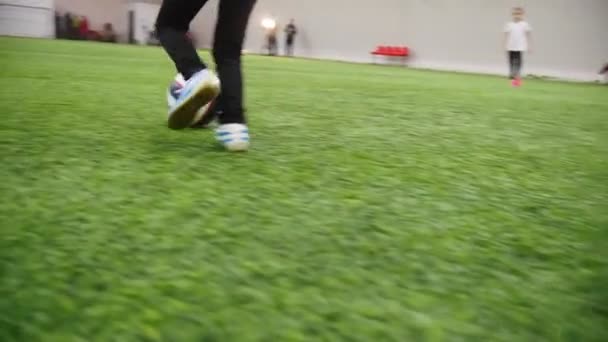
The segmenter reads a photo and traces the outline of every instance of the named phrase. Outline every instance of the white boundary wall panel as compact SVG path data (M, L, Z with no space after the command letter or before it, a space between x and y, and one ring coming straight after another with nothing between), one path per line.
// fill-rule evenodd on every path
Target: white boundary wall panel
M579 80L593 80L602 64L608 62L608 45L605 38L608 33L608 0L335 0L258 0L250 21L245 49L260 53L264 44L264 32L260 24L262 19L269 16L276 18L282 30L290 18L295 18L299 31L296 43L296 54L305 57L343 60L357 62L371 62L370 51L377 45L408 45L414 53L407 63L413 67L498 74L506 74L506 54L502 47L503 26L510 18L510 9L517 5L524 6L534 31L534 51L525 58L525 73ZM53 0L0 0L0 34L43 37L54 35ZM89 17L92 29L99 30L106 21L113 24L122 41L126 41L129 3L140 2L159 4L161 0L55 0L56 8L62 13L66 11ZM191 25L200 47L211 47L219 0L210 0ZM30 4L34 7L47 7L52 9L8 10L10 4ZM136 25L135 29L140 31L151 22L152 10L143 16L147 19L145 24ZM282 47L284 38L281 34L279 41Z
M527 18L533 27L534 51L525 58L525 73L579 80L592 80L603 63L608 63L608 0L350 0L258 0L250 21L246 49L255 52L261 52L264 41L264 31L259 24L263 18L269 16L277 18L281 30L291 18L295 18L299 31L296 43L296 54L305 57L333 59L357 62L372 62L369 52L378 44L410 46L414 54L408 64L413 67L497 74L507 74L506 54L502 47L503 27L510 18L510 11L513 6L524 6L527 12ZM210 46L218 0L211 0L192 26L205 47ZM281 34L279 41L282 48L284 38Z
M156 4L145 2L130 2L127 6L127 10L132 10L134 13L134 38L138 44L146 44L148 37L150 31L154 30L157 15L160 8L160 4Z
M21 37L52 38L55 34L54 5L53 0L0 0L0 35Z

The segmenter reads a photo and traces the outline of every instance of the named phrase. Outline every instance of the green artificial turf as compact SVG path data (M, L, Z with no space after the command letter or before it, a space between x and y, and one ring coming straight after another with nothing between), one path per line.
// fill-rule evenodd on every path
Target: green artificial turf
M216 146L212 131L166 129L165 89L175 72L161 49L84 43L0 38L0 196L0 341L600 341L608 341L608 227L608 87L529 80L522 89L512 89L504 78L410 70L403 68L253 56L246 57L247 102L253 146L247 154L228 154Z

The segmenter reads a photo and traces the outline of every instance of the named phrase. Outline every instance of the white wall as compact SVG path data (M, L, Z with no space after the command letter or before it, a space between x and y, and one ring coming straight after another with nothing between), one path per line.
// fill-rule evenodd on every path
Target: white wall
M608 44L605 37L608 32L608 0L359 0L258 0L250 24L246 46L248 50L262 51L264 33L259 24L264 16L275 16L283 27L291 17L295 18L300 33L297 39L296 54L309 57L339 59L366 62L372 61L368 52L379 44L409 45L415 54L409 63L415 67L494 73L505 73L505 57L501 42L504 23L509 20L510 8L516 4L526 7L529 20L534 29L535 51L527 57L527 73L575 79L593 79L600 65L608 61ZM209 31L212 26L208 23L195 25L195 31L204 37L210 37ZM213 22L214 12L207 9L200 15L209 22ZM211 0L214 7L217 0Z
M127 10L132 10L134 13L134 39L139 44L146 44L150 31L154 30L155 22L160 6L159 4L140 2L127 3Z
M528 20L533 28L534 51L527 57L527 73L575 79L591 80L595 78L599 66L608 60L608 47L605 35L608 33L608 0L494 0L490 1L476 0L447 1L442 0L407 1L413 5L408 19L406 29L411 37L408 41L418 53L413 65L427 67L449 68L487 72L504 72L505 59L501 43L501 31L509 15L509 8L516 4L520 4L526 8ZM475 20L465 20L471 14ZM438 20L442 25L434 25Z
M495 73L504 73L506 68L505 55L501 45L503 25L509 19L510 7L521 4L528 10L528 18L534 30L534 52L527 57L526 71L533 74L588 80L593 79L601 64L608 62L608 0L354 0L258 0L250 22L245 49L259 52L264 44L264 33L260 26L262 18L273 15L283 27L293 16L299 29L296 45L296 54L308 57L338 59L363 62L371 61L369 51L379 44L409 45L415 53L409 64L416 67ZM88 16L94 29L99 29L104 22L112 22L121 36L127 37L127 0L55 0L57 8ZM210 0L191 26L200 46L211 47L218 0ZM161 0L146 0L158 4Z
M0 35L24 37L47 38L51 38L55 36L54 8L53 0L0 0Z
M116 32L122 42L127 42L128 38L128 10L136 10L136 22L134 27L135 39L139 41L147 39L147 33L144 32L144 25L149 31L153 26L161 0L55 0L56 9L62 13L69 12L80 15L87 16L90 22L91 29L100 30L106 22L112 23ZM201 42L203 47L207 47L212 38L215 16L217 4L217 0L212 0L197 17L192 24L193 30L196 29L197 40Z

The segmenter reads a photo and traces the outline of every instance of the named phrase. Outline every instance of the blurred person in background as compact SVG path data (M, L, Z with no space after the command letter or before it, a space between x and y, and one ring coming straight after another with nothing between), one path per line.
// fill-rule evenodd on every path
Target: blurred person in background
M269 56L273 56L277 55L278 51L277 32L277 28L275 24L274 26L267 28L266 35L267 44L268 50L268 54Z
M530 25L524 20L525 10L521 7L515 7L512 11L512 21L506 24L504 31L504 45L508 55L510 73L510 77L513 86L517 87L521 86L521 72L523 65L523 61L524 53L531 50L530 48L531 42L531 34L532 30Z
M168 119L168 126L173 129L182 129L198 125L200 121L204 121L217 114L220 124L216 131L216 138L228 151L243 151L249 148L249 135L243 105L243 81L241 65L241 53L248 21L256 0L220 0L213 45L213 54L217 68L218 76L201 60L187 34L191 21L207 2L207 0L163 0L156 22L156 30L160 43L174 63L178 73L184 78L185 82L175 102L169 110ZM199 119L198 115L202 109L203 113Z
M63 34L64 30L62 28L63 17L61 16L59 12L55 11L55 18L54 16L55 22L55 38L59 39L63 38Z
M80 31L80 25L82 18L78 15L73 15L72 18L71 27L73 39L79 40L80 38L81 40Z
M75 39L76 33L75 35L74 22L74 17L70 12L66 12L64 15L63 25L64 31L64 38L69 39Z
M291 19L289 24L286 26L285 31L284 29L286 35L285 50L285 54L288 56L293 56L294 52L294 49L295 37L297 34L297 29L295 25L295 20Z
M83 40L88 40L89 38L89 22L87 17L85 16L81 16L80 19L78 27L79 37Z
M111 23L105 23L102 31L100 34L100 40L104 42L111 43L116 43L117 41L117 37L115 32Z
M278 50L277 45L277 25L276 20L271 17L268 17L262 20L262 26L265 31L265 43L264 47L267 51L269 56L276 55Z
M600 70L598 74L598 80L600 83L607 84L608 82L608 63L606 63Z
M148 37L146 43L147 45L154 46L159 46L160 44L160 43L157 37L157 33L153 30L148 32Z

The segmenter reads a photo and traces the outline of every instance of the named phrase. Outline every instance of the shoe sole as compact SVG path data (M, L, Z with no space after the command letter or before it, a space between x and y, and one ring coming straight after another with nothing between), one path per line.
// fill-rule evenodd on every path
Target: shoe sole
M214 99L209 102L207 109L203 113L197 112L193 121L190 127L193 128L208 128L209 124L217 117L215 105L214 103L217 99Z
M225 149L231 152L246 152L249 148L249 142L247 142L243 141L243 142L234 143L229 145L227 144L224 145Z
M211 84L205 84L195 90L192 96L177 107L169 116L168 123L168 127L172 129L184 129L190 127L196 117L198 110L213 100L219 93L219 87Z

